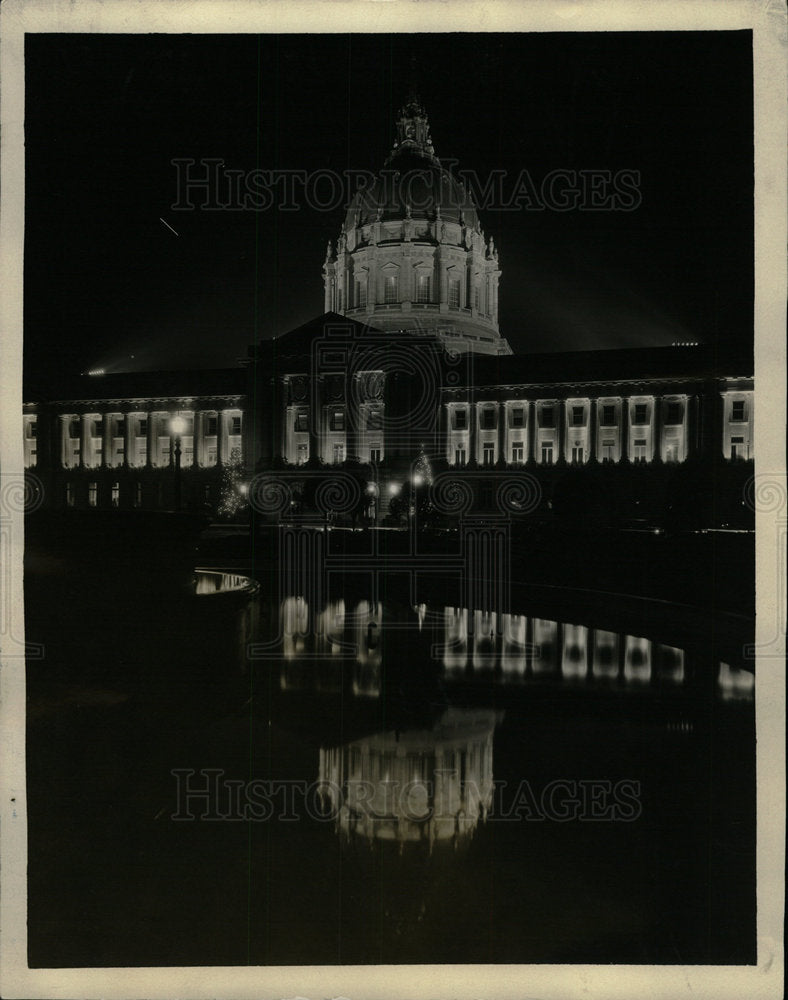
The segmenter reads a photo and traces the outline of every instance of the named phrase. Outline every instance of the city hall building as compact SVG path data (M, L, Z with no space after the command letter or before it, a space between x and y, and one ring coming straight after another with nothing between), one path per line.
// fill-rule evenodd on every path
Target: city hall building
M24 462L40 478L47 505L64 508L217 509L229 473L241 489L256 475L268 472L290 481L339 466L362 466L376 500L376 517L386 512L387 500L425 464L470 477L478 469L549 474L550 467L688 462L695 458L726 462L754 459L754 389L751 357L723 356L705 345L514 355L499 328L499 286L503 268L493 237L486 235L470 192L436 157L424 108L413 98L399 112L395 145L376 181L353 196L336 242L329 242L322 266L324 313L295 330L251 346L246 359L226 369L84 375L49 386L25 385Z

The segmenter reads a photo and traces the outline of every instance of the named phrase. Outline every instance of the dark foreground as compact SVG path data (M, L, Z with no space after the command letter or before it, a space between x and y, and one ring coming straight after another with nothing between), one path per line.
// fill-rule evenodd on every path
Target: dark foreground
M195 598L190 587L193 567L211 559L210 545L194 552L198 523L156 516L133 521L31 520L27 544L27 639L44 644L45 657L28 663L29 955L32 966L198 965L477 962L753 963L755 959L755 749L753 699L736 660L753 629L737 600L744 572L721 542L708 563L695 561L695 593L717 594L698 612L643 601L601 600L575 590L556 593L552 566L542 589L526 580L497 615L461 608L454 581L426 581L417 595L392 571L387 592L370 597L362 576L335 577L319 608L296 593L281 595L273 543L238 541L263 588L255 602L238 592ZM397 761L421 777L455 769L465 789L490 790L483 817L472 796L455 832L430 841L386 839L398 825L395 809L386 811L374 837L362 823L319 811L303 794L338 759L383 770ZM220 772L215 799L194 799L194 819L172 819L184 811L175 769ZM622 546L618 578L613 555L600 570L608 579L659 578ZM245 813L251 782L272 809ZM230 561L230 543L213 543L215 563ZM586 583L587 546L572 584ZM239 781L235 803L226 783Z

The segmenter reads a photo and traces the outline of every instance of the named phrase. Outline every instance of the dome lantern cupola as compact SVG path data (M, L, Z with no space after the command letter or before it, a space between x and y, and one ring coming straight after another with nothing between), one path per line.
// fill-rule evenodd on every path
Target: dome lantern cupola
M374 181L353 195L333 253L329 251L323 264L324 310L340 313L382 329L435 337L454 350L490 354L512 354L498 327L498 285L501 272L495 242L486 238L468 188L436 157L427 113L414 88L395 119L397 138L383 168Z

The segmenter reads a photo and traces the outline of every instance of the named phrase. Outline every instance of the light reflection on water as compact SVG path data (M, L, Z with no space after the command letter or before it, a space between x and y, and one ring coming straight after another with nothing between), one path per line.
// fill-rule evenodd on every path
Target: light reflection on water
M341 689L340 671L336 670L333 682L326 681L331 671L303 669L309 660L355 664L351 691L358 697L379 697L384 656L439 663L445 681L484 679L503 686L537 682L557 683L568 686L599 685L644 692L654 687L679 689L689 681L688 650L651 638L534 616L455 607L431 609L424 603L410 608L366 600L333 599L315 612L302 596L288 596L279 604L279 640L271 649L271 656L281 663L281 689L294 689L322 678L315 686ZM726 700L753 700L755 676L747 670L719 660L716 665L716 694ZM384 642L384 636L395 636L390 643Z
M480 820L485 822L493 800L493 734L504 713L490 709L470 709L453 706L447 709L431 728L403 731L385 731L338 746L323 746L319 752L319 777L337 831L345 837L397 842L401 851L407 842L427 846L430 852L439 841L456 847L472 836Z

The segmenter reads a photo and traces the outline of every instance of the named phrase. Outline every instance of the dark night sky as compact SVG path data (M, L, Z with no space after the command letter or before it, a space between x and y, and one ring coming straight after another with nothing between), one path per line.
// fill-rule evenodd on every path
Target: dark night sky
M484 230L495 237L501 256L500 328L517 352L656 345L684 339L747 345L752 341L752 61L750 32L626 34L206 36L196 35L28 35L26 51L26 134L25 353L28 372L229 365L256 339L283 332L322 312L321 266L327 239L336 237L344 212L338 205L327 211L172 211L176 196L174 158L222 158L229 169L378 170L392 145L394 114L407 95L412 52L438 155L486 177L494 168L506 170L505 193L524 169L538 186L551 169L639 170L642 204L633 212L481 211Z

